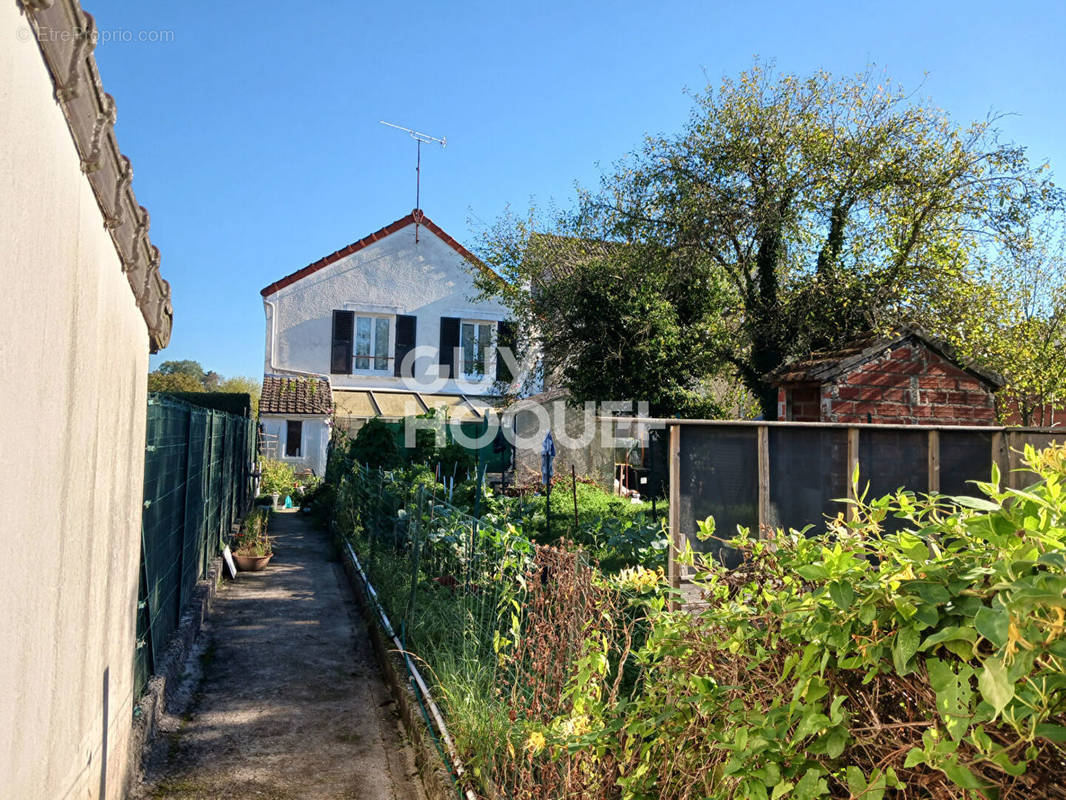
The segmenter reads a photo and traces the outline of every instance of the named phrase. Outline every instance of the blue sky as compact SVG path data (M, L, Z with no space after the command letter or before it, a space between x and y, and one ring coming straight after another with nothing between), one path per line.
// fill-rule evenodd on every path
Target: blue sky
M414 205L414 142L377 122L384 119L448 138L447 150L424 145L422 207L433 220L469 247L509 204L525 210L531 198L567 205L576 182L592 186L603 168L639 145L644 134L680 131L692 106L684 92L737 74L758 58L774 61L779 71L854 73L872 64L945 108L961 123L994 112L1012 112L1001 124L1006 137L1027 146L1033 160L1049 160L1058 176L1066 172L1066 4L1055 2L819 2L357 3L322 0L314 3L83 0L103 34L96 52L106 90L117 98L119 147L132 159L136 195L152 216L152 239L162 251L162 272L174 287L175 323L171 345L151 361L192 358L225 375L262 376L264 328L260 288L408 213ZM166 42L126 41L125 31L168 31Z

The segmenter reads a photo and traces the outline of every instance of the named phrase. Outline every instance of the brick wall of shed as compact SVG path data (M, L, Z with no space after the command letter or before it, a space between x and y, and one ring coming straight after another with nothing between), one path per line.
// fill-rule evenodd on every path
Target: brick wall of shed
M778 389L778 420L813 422L820 422L820 388L817 383L809 384L795 384L783 386Z
M902 343L881 356L821 387L821 419L826 422L898 424L960 425L993 425L996 421L994 395L986 384L919 343L911 341Z

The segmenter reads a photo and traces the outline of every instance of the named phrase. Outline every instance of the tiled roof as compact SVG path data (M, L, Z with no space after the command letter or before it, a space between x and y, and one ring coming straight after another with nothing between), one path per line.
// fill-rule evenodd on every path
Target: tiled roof
M619 248L619 244L597 240L542 233L534 233L529 238L527 256L535 261L541 280L551 280L569 277L577 267L591 260L606 257Z
M1004 384L1003 378L996 373L965 362L954 351L947 343L933 337L916 328L902 326L895 332L887 335L873 334L852 340L837 348L812 352L808 357L786 363L766 376L776 385L794 383L825 382L833 379L877 357L887 349L893 348L909 339L919 342L948 361L997 389Z
M327 415L332 413L333 405L330 384L327 378L315 376L288 376L266 375L263 380L262 392L259 407L260 414L316 414Z
M116 114L114 98L104 91L93 53L98 33L93 17L81 9L78 0L22 0L21 5L51 76L56 100L64 115L81 160L82 169L88 180L147 328L150 350L155 353L169 344L173 319L170 285L159 273L160 253L149 238L149 214L138 202L131 187L133 173L129 159L119 151L114 129Z
M349 245L269 285L261 290L261 295L266 297L390 235L416 222L434 234L471 264L489 276L499 280L499 276L488 267L476 256L432 221L419 209L415 209L409 214Z

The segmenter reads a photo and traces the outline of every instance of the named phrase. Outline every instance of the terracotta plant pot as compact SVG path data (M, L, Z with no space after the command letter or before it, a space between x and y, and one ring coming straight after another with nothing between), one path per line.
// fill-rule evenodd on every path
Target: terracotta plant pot
M234 553L233 558L239 570L244 571L259 571L265 568L271 559L273 554L262 556L255 556L241 555Z

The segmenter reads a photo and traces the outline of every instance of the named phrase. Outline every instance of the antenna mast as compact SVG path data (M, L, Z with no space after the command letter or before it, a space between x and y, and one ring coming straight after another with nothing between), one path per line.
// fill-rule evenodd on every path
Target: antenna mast
M381 124L406 132L410 137L416 141L416 180L415 229L415 240L418 244L418 227L422 216L420 205L420 165L421 143L438 142L443 150L447 143L446 137L438 138L392 123L381 120Z

